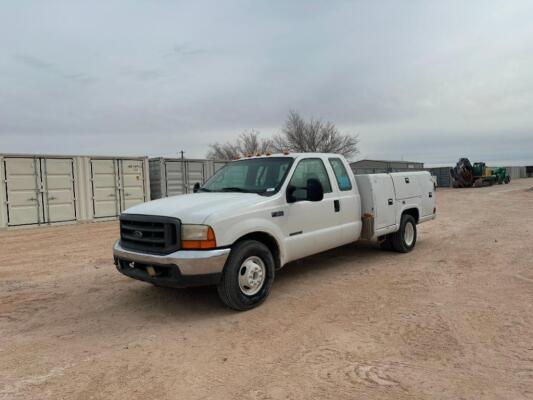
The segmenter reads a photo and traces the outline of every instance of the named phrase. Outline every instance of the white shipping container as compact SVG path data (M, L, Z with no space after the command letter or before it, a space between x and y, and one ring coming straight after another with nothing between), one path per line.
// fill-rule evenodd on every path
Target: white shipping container
M2 185L0 189L0 227L7 227L43 225L107 218L116 218L124 209L149 199L148 159L143 157L106 157L6 154L0 156L0 173Z

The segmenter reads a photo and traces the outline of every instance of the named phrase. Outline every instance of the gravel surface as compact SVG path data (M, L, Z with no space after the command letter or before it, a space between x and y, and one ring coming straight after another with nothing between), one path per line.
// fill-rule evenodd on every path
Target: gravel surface
M112 265L111 246L118 234L117 222L84 224L4 231L0 232L0 399L351 399L533 399L533 190L533 179L521 179L505 185L476 189L439 189L437 195L438 219L420 226L416 250L406 255L380 251L373 245L351 245L293 263L278 273L269 299L261 307L241 314L222 307L213 288L177 290L159 288L121 276Z

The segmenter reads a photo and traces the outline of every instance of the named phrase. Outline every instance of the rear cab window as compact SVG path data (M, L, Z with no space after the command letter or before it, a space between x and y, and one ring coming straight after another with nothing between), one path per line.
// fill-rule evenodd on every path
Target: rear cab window
M338 158L329 158L330 164L334 172L337 182L340 191L347 191L352 190L352 185L349 176L342 160Z

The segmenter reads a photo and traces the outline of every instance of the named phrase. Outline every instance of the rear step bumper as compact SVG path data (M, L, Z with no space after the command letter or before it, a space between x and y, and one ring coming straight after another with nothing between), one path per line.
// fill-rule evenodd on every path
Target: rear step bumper
M121 247L119 239L114 243L113 252L115 263L119 272L130 277L163 286L182 287L215 284L219 282L226 261L231 249L199 250L182 250L166 255L159 255L135 252Z

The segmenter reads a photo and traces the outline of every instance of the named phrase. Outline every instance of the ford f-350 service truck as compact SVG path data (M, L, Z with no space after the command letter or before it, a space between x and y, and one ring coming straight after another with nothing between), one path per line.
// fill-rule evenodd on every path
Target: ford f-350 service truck
M204 285L217 285L219 296L226 305L237 310L245 310L257 306L268 296L276 271L289 262L362 239L378 241L382 247L406 254L413 249L417 238L417 224L434 219L436 215L434 186L429 172L405 172L354 176L346 160L338 154L304 153L259 156L233 161L219 171L194 193L165 198L131 207L120 216L120 238L114 245L114 259L118 270L125 275L160 286L181 287Z

